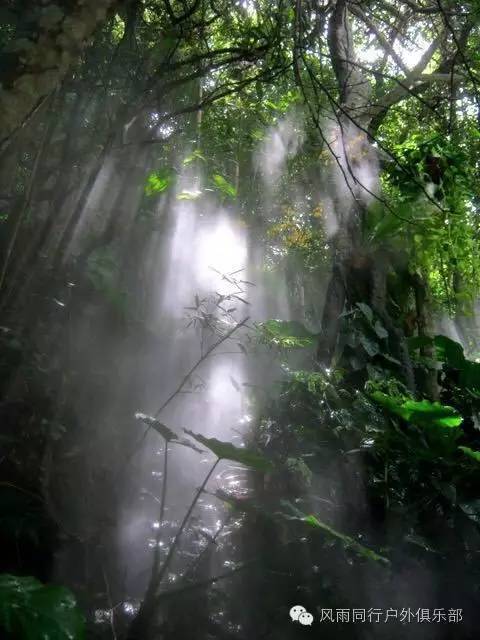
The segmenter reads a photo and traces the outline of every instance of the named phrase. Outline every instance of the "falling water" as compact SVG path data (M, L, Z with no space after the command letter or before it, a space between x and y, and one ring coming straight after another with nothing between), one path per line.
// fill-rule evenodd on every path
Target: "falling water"
M170 213L172 224L165 241L165 251L169 254L168 268L164 274L153 271L152 276L154 291L151 327L161 333L163 325L170 328L153 359L152 379L156 381L145 395L142 411L154 415L166 397L177 387L187 372L219 338L219 333L232 328L248 314L248 288L240 282L246 270L248 256L246 231L235 218L235 214L214 206L214 202L176 199ZM206 436L243 444L240 434L245 409L240 385L246 380L245 356L238 344L239 336L220 345L202 364L158 418L179 433L184 427ZM172 445L173 470L168 478L167 499L167 520L179 520L214 458L206 452L200 455L192 450ZM148 567L150 555L148 548L155 544L155 529L158 525L158 501L142 499L125 509L120 529L120 547L125 555L142 555L142 544L145 557L139 564ZM154 431L146 439L139 454L144 486L140 489L143 496L159 496L162 480L162 442ZM200 500L201 524L214 536L216 524L221 518L221 507L210 500ZM220 469L212 484L218 483L224 471ZM159 541L166 548L166 540Z
M142 264L138 266L145 292L136 299L147 298L140 313L148 330L147 340L129 342L111 332L107 318L103 334L87 309L76 324L75 341L78 345L93 345L92 349L75 351L81 380L76 399L76 412L80 423L75 442L68 442L71 450L88 439L91 452L90 467L78 469L70 458L63 471L71 480L64 483L56 498L76 529L89 530L89 521L102 521L102 510L113 511L114 526L106 531L95 551L113 600L124 602L124 612L133 615L149 581L154 549L157 545L164 559L182 519L216 457L202 446L203 453L171 443L167 446L169 460L164 518L159 520L164 468L164 441L157 433L135 418L135 414L154 416L182 437L183 429L245 447L252 418L248 392L252 385L265 384L275 376L269 355L246 353L254 343L254 323L273 317L289 318L288 298L283 277L265 273L263 248L257 238L252 235L233 206L219 205L219 200L205 191L200 199L200 177L187 171L178 179L176 190L159 200L159 216L166 216L165 227L152 232L142 253ZM225 460L219 464L196 507L165 579L174 583L223 526L227 518L223 502L212 495L218 487L240 497L252 489L247 469ZM99 506L95 511L88 496L90 476L108 467L120 469L116 477L125 477L113 507L106 487L104 497L93 496ZM58 555L56 576L65 583L81 583L87 576L73 577L86 571L73 543L68 543ZM82 238L99 220L96 204L105 200L105 174L103 170L76 233L74 245L81 246ZM109 362L110 370L103 390L93 403L90 375ZM245 325L208 354L209 349L226 333L248 317ZM227 558L217 551L210 573L218 573ZM108 611L96 610L96 619L108 622ZM200 360L202 364L186 379L187 372ZM127 218L131 221L136 211L130 211Z

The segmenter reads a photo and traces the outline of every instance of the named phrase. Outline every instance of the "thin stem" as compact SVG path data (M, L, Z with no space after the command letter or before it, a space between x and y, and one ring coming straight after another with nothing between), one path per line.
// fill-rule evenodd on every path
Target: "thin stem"
M226 579L256 564L260 560L260 556L256 556L250 560L243 563L239 566L233 568L224 573L192 584L181 586L177 588L162 592L158 597L157 600L161 600L176 596L176 595L210 586L221 580Z
M182 380L177 388L176 388L159 408L153 416L157 419L159 415L183 388L186 383L193 373L214 350L233 335L237 330L248 322L249 317L247 316L233 327L210 347L205 352L191 368Z
M188 579L194 572L200 564L205 555L212 545L217 544L217 540L222 531L224 530L230 518L223 522L216 532L214 536L209 540L206 546L193 561L182 576L183 580Z
M248 315L233 327L224 335L218 340L201 356L184 377L178 386L158 409L154 415L157 419L159 415L174 398L181 393L183 388L190 377L201 364L205 360L206 360L215 349L231 337L240 327L245 326L249 319ZM135 447L126 458L125 464L128 464L140 449L152 427L148 426L145 430L142 436ZM123 471L123 468L119 470L118 475Z
M152 578L154 578L159 568L160 562L160 558L159 545L161 534L164 517L168 474L168 441L165 439L164 450L164 461L163 468L162 489L160 503L160 507L158 527L157 531L153 565L152 570Z
M219 462L218 457L217 459L207 474L201 485L198 489L191 504L184 517L182 522L170 547L166 558L162 567L161 568L154 581L155 588L160 584L169 566L184 530L197 503Z

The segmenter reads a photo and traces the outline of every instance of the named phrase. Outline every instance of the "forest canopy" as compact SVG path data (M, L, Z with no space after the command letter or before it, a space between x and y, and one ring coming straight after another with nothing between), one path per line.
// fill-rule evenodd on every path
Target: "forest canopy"
M445 0L4 0L0 12L0 635L8 639L216 640L292 639L309 632L329 638L474 638L480 589L480 335L478 297L480 285L480 4ZM365 611L364 619L345 619L346 611ZM288 613L295 604L306 610L292 619Z

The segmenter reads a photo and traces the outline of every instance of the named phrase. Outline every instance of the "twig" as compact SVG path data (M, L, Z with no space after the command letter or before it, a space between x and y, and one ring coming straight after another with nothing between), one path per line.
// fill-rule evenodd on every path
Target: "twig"
M238 323L210 347L198 360L184 377L176 389L165 401L159 408L154 415L156 419L166 407L182 389L192 374L213 351L224 342L230 338L236 331L247 323L249 319L248 316ZM147 433L150 428L148 426Z
M178 595L179 593L183 593L212 585L221 580L226 579L247 568L257 563L261 557L257 556L228 571L213 577L194 583L195 584L181 586L177 588L168 590L163 592L158 596L157 601L160 601Z
M206 486L217 466L220 460L218 457L217 459L207 474L197 491L184 517L180 526L170 547L162 567L158 573L154 581L154 587L156 588L161 582L169 566L182 534L189 519L196 505Z
M214 536L210 538L206 546L198 555L192 562L186 570L182 577L183 581L184 580L188 579L194 572L200 564L203 558L212 545L216 544L219 536L222 532L226 526L230 518L226 519L217 530ZM212 493L211 495L216 495Z
M168 466L168 441L164 438L164 463L163 468L162 489L160 503L159 521L158 525L154 555L154 560L152 570L152 577L157 573L160 564L159 541L160 543L161 530L163 522L166 498L166 497Z
M154 414L154 418L158 418L159 415L174 398L182 392L183 388L188 380L195 371L210 354L219 346L233 335L240 327L245 326L249 319L248 315L242 321L238 323L211 346L198 360L184 377L175 391L170 394L170 395ZM140 440L131 453L126 458L125 464L128 464L139 450L146 438L152 427L150 424L145 430ZM118 470L120 475L122 470Z

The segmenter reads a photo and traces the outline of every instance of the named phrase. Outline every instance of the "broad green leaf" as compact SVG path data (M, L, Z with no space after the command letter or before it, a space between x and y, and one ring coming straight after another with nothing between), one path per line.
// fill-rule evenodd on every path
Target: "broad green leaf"
M32 577L21 577L4 574L0 576L0 626L5 631L23 640L83 640L85 636L84 622L83 617L76 605L75 599L71 592L63 587L43 584Z
M280 500L282 506L290 510L294 514L291 516L283 513L279 514L288 519L299 520L312 527L323 530L331 536L339 540L347 547L351 548L360 555L368 559L378 561L386 564L390 563L388 559L378 554L372 550L359 543L349 536L338 531L321 521L315 515L306 515L291 502L286 500Z
M151 196L156 194L161 193L168 189L173 183L174 179L174 175L172 169L163 169L156 172L151 173L147 178L147 182L145 187L145 191L146 195Z
M388 333L381 323L377 320L374 325L374 328L375 332L380 339L384 339L388 337Z
M370 357L374 357L379 353L380 349L378 344L364 335L360 335L360 342L366 352Z
M358 309L359 309L369 322L371 325L373 322L373 313L372 309L366 304L361 302L356 305Z
M442 405L436 402L432 403L427 400L419 401L407 400L402 406L410 413L409 420L420 425L429 424L433 424L441 427L456 428L462 423L463 419L453 407Z
M257 452L244 448L239 448L228 442L224 442L214 438L208 438L200 434L196 434L190 431L185 429L186 433L206 447L216 455L220 459L225 459L235 461L243 464L246 466L262 471L267 471L272 468L272 463L266 458Z
M411 422L420 426L433 426L449 428L456 428L461 424L463 419L454 408L425 400L420 401L406 400L396 397L391 397L381 392L377 391L369 395L374 401L385 409L407 421Z
M460 371L459 382L460 386L465 387L475 392L480 390L480 363L473 362L465 358L463 347L458 343L445 336L435 336L434 341L438 359L446 364L450 367Z
M408 420L411 414L403 408L401 399L394 397L389 396L379 391L375 391L370 394L370 397L378 404L386 410L393 414L398 416L405 420Z
M460 344L445 336L439 335L434 338L434 342L436 349L438 359L453 368L462 369L465 363L465 358L463 348Z
M204 450L198 447L191 441L186 438L182 437L178 437L173 440L171 440L172 443L181 445L182 446L189 448L197 452L198 453L204 453Z
M445 364L450 368L457 369L460 373L458 381L459 385L468 389L474 392L480 391L480 363L470 361L465 357L462 345L443 335L439 335L432 339L425 337L417 337L409 338L409 348L413 350L420 347L433 344L435 346L437 359Z
M222 176L218 174L214 174L212 177L212 181L215 187L225 195L233 199L235 199L237 195L237 191L235 187Z
M380 555L371 549L361 544L351 537L338 531L320 520L315 515L309 515L302 518L305 523L313 527L323 530L331 536L340 540L344 544L346 548L351 548L359 555L367 559L389 565L390 561L385 557Z
M458 448L466 455L472 459L480 463L480 451L477 451L465 446L459 446Z

